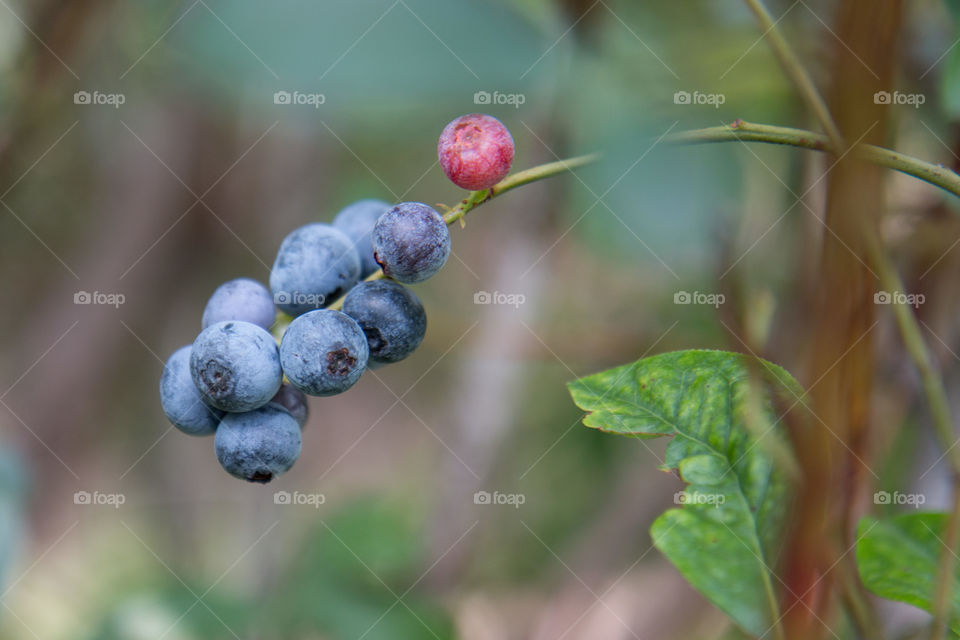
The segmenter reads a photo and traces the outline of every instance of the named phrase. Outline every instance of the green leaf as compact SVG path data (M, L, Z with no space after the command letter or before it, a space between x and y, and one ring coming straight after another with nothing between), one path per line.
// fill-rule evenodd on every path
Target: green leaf
M859 521L856 549L856 559L861 580L870 591L881 597L910 604L930 612L944 548L948 516L944 513L911 513L884 519L864 518ZM960 566L953 579L950 625L954 633L960 633Z
M654 544L679 570L687 580L745 630L758 636L770 630L779 617L771 565L775 562L776 542L788 507L789 491L785 471L774 464L772 451L783 450L785 443L772 398L778 394L789 408L803 396L803 390L785 370L768 362L735 353L696 350L662 354L581 379L568 385L575 403L588 413L583 424L603 431L640 438L672 436L663 468L678 471L688 487L674 498L683 507L668 510L655 521L650 529Z

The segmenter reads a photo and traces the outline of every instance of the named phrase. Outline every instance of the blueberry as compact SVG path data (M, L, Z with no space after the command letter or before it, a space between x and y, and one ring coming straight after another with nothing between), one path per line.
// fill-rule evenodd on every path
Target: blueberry
M308 395L327 396L344 392L357 382L366 367L369 355L367 341L359 325L350 317L339 311L325 309L309 312L293 320L287 329L280 346L280 358L283 369L291 384Z
M307 398L300 390L288 383L284 383L274 397L270 400L270 404L275 404L287 410L296 420L301 429L304 427L308 419L309 413Z
M366 336L372 362L385 363L397 362L411 354L421 342L426 330L426 314L420 301L411 291L392 281L381 280L360 283L349 292L344 300L343 311L357 322Z
M339 212L332 221L332 225L344 233L354 244L361 259L361 279L377 271L379 267L374 258L371 237L374 226L379 218L391 205L381 200L371 199L365 199L356 202L346 207Z
M191 348L189 345L180 348L171 355L164 367L160 380L161 405L165 414L172 424L185 433L197 436L212 435L215 431L224 412L207 406L193 382L189 367Z
M227 321L214 324L201 332L191 348L190 371L194 384L209 404L224 411L241 412L257 409L267 403L277 393L282 381L282 376L278 348L272 336L262 328L248 322L236 321Z
M351 241L345 234L329 225L320 223L314 223L296 229L283 240L270 275L270 285L276 305L291 315L297 315L326 306L335 300L357 283L361 272L361 260Z
M290 469L299 455L301 448L301 437L300 428L295 418L283 408L271 404L249 412L226 414L220 424L215 436L215 447L216 455L222 467L233 476L252 482L266 483Z
M232 320L249 322L268 330L275 321L275 309L270 291L263 284L248 278L238 278L222 284L215 290L208 302L202 316L202 329L218 322Z
M400 282L413 283L425 280L440 270L448 258L451 246L449 232L441 214L424 203L406 202L392 207L380 217L373 231L373 245L376 259L386 275Z
M481 114L469 114L458 118L448 124L441 134L438 144L438 156L442 169L449 179L462 188L473 190L487 189L500 181L508 174L513 162L515 150L514 142L507 128L498 120L492 116Z

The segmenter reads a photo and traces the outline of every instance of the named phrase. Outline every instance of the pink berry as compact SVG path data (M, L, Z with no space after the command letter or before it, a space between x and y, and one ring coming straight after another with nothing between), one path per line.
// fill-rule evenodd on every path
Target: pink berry
M446 126L440 136L438 146L439 162L446 176L457 185L464 189L479 190L491 187L504 178L510 170L514 157L514 142L507 128L497 119L491 116L482 114L468 114L455 119Z

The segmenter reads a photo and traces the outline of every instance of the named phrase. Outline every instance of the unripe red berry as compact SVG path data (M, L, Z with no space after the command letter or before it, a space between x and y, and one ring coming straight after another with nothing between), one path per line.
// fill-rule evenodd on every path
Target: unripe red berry
M482 114L468 114L455 119L446 126L440 136L438 146L438 154L441 167L448 178L463 189L479 190L491 187L505 177L511 168L515 153L514 142L507 128L497 119L491 116Z

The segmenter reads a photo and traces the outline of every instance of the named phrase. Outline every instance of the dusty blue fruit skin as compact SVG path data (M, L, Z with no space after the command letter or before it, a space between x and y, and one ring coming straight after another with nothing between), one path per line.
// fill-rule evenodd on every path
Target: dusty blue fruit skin
M276 306L295 316L323 307L335 300L357 283L361 272L361 260L351 241L345 234L329 225L316 222L299 228L290 233L281 244L270 277L270 286Z
M361 259L361 278L365 278L380 269L374 257L372 243L372 232L377 221L392 205L384 201L373 199L364 199L347 206L338 213L332 221L332 225L350 238L358 252Z
M207 406L193 382L190 372L190 360L191 346L187 345L174 352L165 365L160 380L160 389L161 403L164 413L173 425L185 433L196 436L213 435L224 412Z
M278 348L272 336L262 328L248 322L236 321L227 321L214 324L201 332L191 347L190 370L193 382L206 402L215 408L230 412L244 412L259 408L267 403L276 393L280 387L282 378Z
M272 296L269 290L259 282L248 278L238 278L221 284L213 293L204 310L202 318L202 329L218 322L233 320L249 322L268 330L275 320L275 310Z
M375 226L372 238L375 258L387 276L404 283L413 283L425 280L440 270L448 258L451 247L449 232L441 214L424 203L407 202L396 205L383 214Z
M305 426L309 416L309 411L307 398L305 394L290 384L284 382L281 387L271 400L269 404L278 406L286 410L294 417L301 429Z
M344 392L358 381L366 367L369 355L366 337L357 323L343 312L323 309L307 313L293 320L287 329L280 346L280 358L284 372L293 385L308 395L327 396Z
M259 409L242 413L229 413L224 416L215 435L215 447L216 455L222 467L233 476L252 482L266 483L290 469L300 454L301 446L301 431L295 418L283 408L270 404Z
M381 280L361 283L349 291L344 301L343 311L358 323L366 336L370 352L370 361L377 363L390 363L400 361L412 353L421 343L426 331L426 315L420 300L408 289L392 281Z

